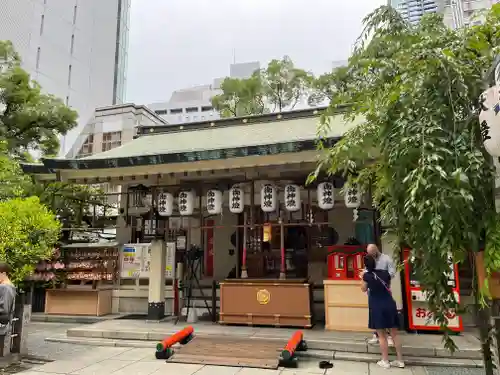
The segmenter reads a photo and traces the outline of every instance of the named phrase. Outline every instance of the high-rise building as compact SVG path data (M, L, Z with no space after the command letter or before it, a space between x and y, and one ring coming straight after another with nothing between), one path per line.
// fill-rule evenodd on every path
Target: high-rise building
M440 7L442 0L401 0L399 1L395 0L391 0L391 4L396 7L403 17L403 18L413 24L417 24L425 13L435 13L441 11L442 7Z
M479 24L484 20L485 12L487 10L493 5L500 2L499 0L445 0L444 15L444 20L445 24L453 28L459 28L465 26Z
M0 0L0 40L11 40L23 61L23 66L42 87L44 91L60 98L79 113L79 127L62 139L62 151L81 146L85 140L76 136L93 115L95 108L123 102L125 93L130 5L130 0ZM74 144L75 140L81 144Z
M441 13L443 16L443 20L446 25L452 28L457 28L480 23L484 18L484 11L492 7L492 5L500 2L500 0L388 0L388 4L392 6L398 10L406 20L413 24L417 24L425 13Z

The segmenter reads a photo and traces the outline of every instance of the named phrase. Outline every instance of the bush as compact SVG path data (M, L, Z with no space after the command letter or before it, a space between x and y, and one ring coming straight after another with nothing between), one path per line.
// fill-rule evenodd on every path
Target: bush
M40 202L38 197L30 197L25 199L17 198L0 202L0 260L8 263L11 268L11 279L14 283L18 284L33 272L34 268L39 261L50 257L59 237L61 227L59 222L51 212Z

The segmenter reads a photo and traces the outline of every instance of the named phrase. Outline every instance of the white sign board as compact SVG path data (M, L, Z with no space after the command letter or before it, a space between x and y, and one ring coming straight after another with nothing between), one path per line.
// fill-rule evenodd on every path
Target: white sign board
M139 243L137 244L124 244L122 251L122 258L121 262L122 266L121 275L122 278L149 278L149 275L151 267L151 244L147 243ZM175 275L175 254L176 248L174 242L166 242L166 258L165 279L173 279Z
M121 260L121 278L135 278L139 277L141 271L142 265L143 252L145 247L147 248L148 244L125 244L122 249Z

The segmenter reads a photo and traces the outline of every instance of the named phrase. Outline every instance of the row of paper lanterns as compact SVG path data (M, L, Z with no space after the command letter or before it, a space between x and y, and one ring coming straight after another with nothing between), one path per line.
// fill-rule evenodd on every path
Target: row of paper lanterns
M276 186L272 184L264 184L261 189L261 209L265 212L275 212L278 206L278 191ZM301 191L298 185L290 184L285 186L284 191L284 201L285 209L291 212L295 212L301 210ZM318 206L324 210L331 210L334 206L334 187L332 183L328 182L318 184L317 191ZM177 202L179 214L183 216L193 215L194 209L195 195L193 191L182 191L177 198ZM208 213L213 215L222 213L222 207L223 195L221 190L212 189L207 191L206 200L206 208ZM229 209L231 213L237 214L244 212L244 192L242 188L234 186L229 191ZM171 193L165 192L160 192L157 197L157 206L159 215L164 216L170 216L173 214L174 202L174 197ZM361 194L357 186L352 185L345 190L345 203L346 207L355 209L359 207L361 202Z

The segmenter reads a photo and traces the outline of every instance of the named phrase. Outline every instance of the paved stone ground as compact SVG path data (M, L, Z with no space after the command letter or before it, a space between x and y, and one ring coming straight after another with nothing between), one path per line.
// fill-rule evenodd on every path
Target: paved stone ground
M478 368L456 368L458 367L453 368L447 367L449 368L431 367L427 367L426 370L428 375L484 375L485 373L484 369Z
M94 348L87 346L45 342L45 338L52 335L63 334L70 328L75 328L81 326L77 324L51 323L35 323L33 322L28 325L28 354L35 357L52 360L67 359L87 353L92 351Z
M183 375L320 375L379 375L386 374L386 370L372 364L348 361L334 361L334 368L329 370L319 369L317 361L300 361L298 369L284 369L270 370L234 367L207 366L201 365L168 363L154 358L154 351L150 349L136 348L94 347L93 351L80 355L75 358L56 361L18 373L22 375L52 375L59 374L92 375L158 375L162 374ZM425 375L425 371L421 366L403 369L391 369L390 373L396 375Z
M67 374L86 375L133 375L157 375L161 374L186 375L299 375L372 375L386 374L386 370L380 369L374 364L346 361L334 361L334 368L326 371L319 369L317 361L306 362L302 361L299 369L289 369L269 370L196 365L174 364L154 359L153 350L149 349L137 348L98 347L60 343L50 343L43 341L47 337L62 334L69 328L84 326L76 324L46 323L31 323L28 329L29 334L28 345L29 355L40 358L54 360L53 362L42 365L35 363L13 368L0 374L41 375ZM399 369L389 369L391 375L484 375L484 369L439 368L435 367L410 367L403 370Z

